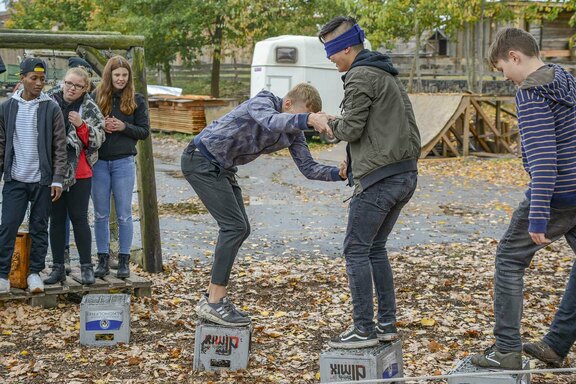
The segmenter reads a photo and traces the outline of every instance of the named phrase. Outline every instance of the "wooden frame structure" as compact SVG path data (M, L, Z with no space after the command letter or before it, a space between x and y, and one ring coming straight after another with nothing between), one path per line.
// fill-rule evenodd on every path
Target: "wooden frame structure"
M145 72L144 47L144 36L122 35L118 33L84 32L57 32L32 30L0 29L0 48L72 50L89 62L97 73L101 74L108 58L107 53L119 54L125 56L131 63L136 91L142 94L147 100L147 88ZM143 250L141 257L136 256L136 261L142 266L145 271L158 273L162 271L162 257L157 200L152 144L152 140L150 136L145 140L140 140L137 145L138 153L136 160L141 234Z
M517 128L511 128L509 124L501 120L504 113L516 119L516 114L502 107L503 102L513 102L512 97L482 96L464 93L458 106L452 116L436 136L422 147L421 159L430 155L443 156L468 156L472 152L479 154L506 154L519 155L519 134ZM494 118L490 115L487 109L493 110Z

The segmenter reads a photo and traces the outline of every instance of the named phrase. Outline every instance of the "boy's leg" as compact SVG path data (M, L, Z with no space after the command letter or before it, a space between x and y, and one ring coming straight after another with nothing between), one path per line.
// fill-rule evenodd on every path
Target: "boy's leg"
M226 288L234 261L241 244L247 237L250 230L244 206L240 187L236 183L234 173L221 169L203 156L196 150L195 152L183 154L181 163L183 174L207 209L217 222L220 229L215 250L214 259L212 268L210 288L218 293L219 303L209 303L205 298L201 299L197 309L199 316L223 325L244 325L249 323L249 318L238 312L226 297ZM210 298L216 293L212 292Z
M108 254L109 250L109 222L111 206L110 204L111 190L111 182L108 161L98 160L93 167L93 172L91 193L94 209L94 230L98 254Z
M523 308L523 278L525 269L529 266L534 254L547 245L538 245L533 242L528 231L529 200L523 200L513 214L510 224L505 234L497 247L494 289L494 308L495 322L494 331L496 351L490 350L483 355L474 355L472 361L476 365L496 367L510 363L509 369L516 369L521 367L521 358L522 344L520 334L520 327ZM570 212L552 210L548 226L547 237L554 242L572 228L574 219Z
M576 261L572 267L566 288L559 307L556 313L553 321L547 334L544 338L544 342L554 350L559 357L565 358L568 354L572 346L576 340ZM570 232L566 233L565 238L572 249L576 254L576 225ZM576 211L574 213L576 218Z
M376 290L378 305L378 324L394 324L396 321L396 307L393 276L392 269L388 257L386 246L388 237L392 230L399 216L402 209L412 197L417 185L417 172L411 172L398 175L393 178L388 179L387 186L385 191L391 199L399 198L398 202L392 206L383 224L375 238L370 253L370 258L372 269L372 274Z
M10 271L15 242L19 227L22 223L26 214L28 203L28 194L26 184L16 181L5 182L3 189L2 214L0 228L0 278L8 279Z
M67 201L69 193L68 191L63 191L60 199L53 203L50 215L50 229L49 233L53 262L55 264L64 264L65 234L65 230L67 218Z
M47 254L48 244L48 220L50 215L51 205L51 188L47 186L43 186L37 183L29 185L30 191L30 198L31 202L29 232L31 239L30 264L30 274L37 274L45 268L45 259Z

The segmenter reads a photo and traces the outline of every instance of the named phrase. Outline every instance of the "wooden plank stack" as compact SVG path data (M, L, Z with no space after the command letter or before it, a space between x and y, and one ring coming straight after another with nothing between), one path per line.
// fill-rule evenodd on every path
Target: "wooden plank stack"
M156 95L148 98L151 128L171 132L178 132L192 134L198 134L206 125L206 120L205 107L226 106L228 101L220 99L216 99L209 96L185 95L181 96L161 95Z

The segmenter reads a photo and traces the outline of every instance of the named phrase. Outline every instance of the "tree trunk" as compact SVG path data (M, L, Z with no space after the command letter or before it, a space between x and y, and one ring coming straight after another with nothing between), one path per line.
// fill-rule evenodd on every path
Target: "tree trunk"
M215 97L219 97L220 73L220 68L222 45L222 37L223 33L222 18L221 16L217 16L216 21L216 25L213 38L213 42L214 46L212 67L211 76L211 96Z
M414 36L416 36L416 45L411 67L407 90L411 94L414 90L414 76L417 72L419 77L419 61L420 39L420 35L419 31L418 19L416 18L414 26Z
M163 71L165 75L165 84L168 86L172 86L171 71L171 65L169 61L165 61L163 64Z

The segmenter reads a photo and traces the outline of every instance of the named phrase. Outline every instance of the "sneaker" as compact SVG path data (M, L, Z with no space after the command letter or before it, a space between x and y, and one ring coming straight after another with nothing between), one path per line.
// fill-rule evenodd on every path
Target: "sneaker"
M210 303L206 300L201 299L196 308L196 312L199 317L214 323L226 326L246 326L250 324L251 320L249 317L241 315L227 297L223 297L218 303Z
M4 278L0 278L0 294L2 294L9 293L11 288L10 282L9 280Z
M44 285L42 280L39 275L39 274L35 273L31 273L27 278L27 282L29 291L32 293L39 293L44 292Z
M526 354L550 365L556 368L560 368L563 363L563 358L558 355L548 344L543 341L539 341L532 343L525 343L523 346L523 350Z
M352 324L348 329L329 341L328 345L333 348L349 349L362 348L372 347L378 345L378 339L376 335L375 331L369 332L363 332L359 330Z
M197 305L197 307L201 306L203 303L207 303L208 302L208 298L209 296L207 292L204 292L201 297ZM249 314L246 312L235 307L233 303L229 303L235 311L239 314L244 317L249 317Z
M395 324L391 323L387 324L382 324L378 323L375 328L375 330L377 337L379 341L392 341L397 339L398 335L397 330Z
M471 357L471 363L479 367L509 370L522 370L522 356L521 352L516 352L502 353L497 350L495 344L494 344L481 354L476 354Z

